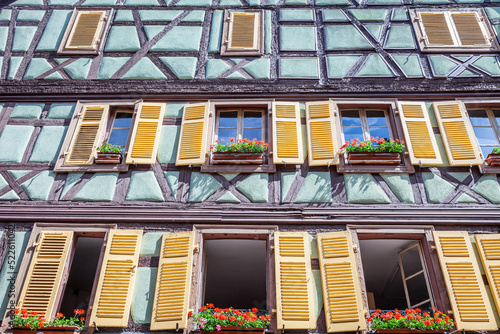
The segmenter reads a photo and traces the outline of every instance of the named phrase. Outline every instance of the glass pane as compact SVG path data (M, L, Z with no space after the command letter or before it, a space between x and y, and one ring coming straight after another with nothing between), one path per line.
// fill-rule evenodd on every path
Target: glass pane
M361 121L359 117L359 112L356 110L343 110L342 113L342 125L345 126L361 126Z
M219 123L219 127L232 127L236 128L237 126L237 112L221 112L220 114Z
M489 145L487 146L482 146L480 147L484 157L486 158L492 151L494 147L495 146Z
M367 119L369 128L370 127L375 126L379 127L377 126L387 127L387 122L385 117L385 113L382 111L368 110L370 111L366 111Z
M488 118L485 110L470 110L469 113L469 117L473 126L491 126L490 122Z
M492 128L490 127L474 127L474 131L476 135L478 141L480 145L494 145L498 143L496 136Z
M346 141L350 141L357 138L358 140L362 141L364 140L363 131L361 127L345 127L343 128L344 136L344 140Z
M388 139L390 138L390 134L388 128L370 128L369 131L370 132L370 136L382 138L386 138Z
M429 299L426 281L425 280L424 274L420 274L407 280L407 286L411 305L417 304Z
M415 246L401 253L400 254L401 259L403 266L405 277L408 277L422 270L422 265L418 249L418 246Z
M246 138L250 140L253 140L254 138L258 140L262 140L262 130L260 129L244 129L243 134L243 138Z
M120 113L117 113L113 124L113 128L130 128L132 120L132 113L124 113L118 112Z
M129 129L113 129L111 133L108 142L113 145L125 146L126 144L129 132Z
M258 127L261 128L262 126L262 113L258 112L245 112L244 115L244 128L254 127Z
M497 109L493 110L493 113L496 120L497 126L500 126L500 110L495 110Z
M222 142L223 141L227 143L230 139L231 137L236 139L237 135L237 130L235 129L219 129L218 134L218 140Z

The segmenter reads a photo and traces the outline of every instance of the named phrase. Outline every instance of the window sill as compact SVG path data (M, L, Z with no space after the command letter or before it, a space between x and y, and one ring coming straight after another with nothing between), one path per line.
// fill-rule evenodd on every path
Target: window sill
M95 162L91 165L56 165L54 168L54 172L127 172L129 168L129 165L125 163L125 157L123 157L121 163L117 164L109 164L95 163Z
M274 164L263 164L259 165L255 164L214 164L206 163L201 166L201 172L212 173L272 173L276 172L276 168Z
M337 173L415 173L415 170L413 166L410 161L407 153L405 153L401 163L399 164L382 164L378 163L370 164L350 164L346 162L343 153L340 157L340 162L337 168Z

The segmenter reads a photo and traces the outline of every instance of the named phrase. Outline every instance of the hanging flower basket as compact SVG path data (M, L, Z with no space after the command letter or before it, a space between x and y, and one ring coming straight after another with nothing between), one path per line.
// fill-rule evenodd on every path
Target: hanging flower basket
M120 153L100 153L98 152L95 159L95 163L104 164L118 164L121 162L122 154Z
M399 152L382 152L372 151L370 152L348 152L347 161L351 164L401 164L401 156Z
M496 153L489 153L485 161L487 165L492 166L500 166L500 154Z
M78 329L80 328L76 326L58 327L52 326L50 327L40 328L35 330L31 330L28 328L24 328L16 327L12 328L13 334L36 334L40 333L51 334L79 334L81 329Z
M221 327L221 331L201 331L202 333L211 334L262 334L265 332L266 328L243 328L236 326L227 326L225 327Z
M263 153L243 152L244 153L236 152L212 152L212 163L215 164L263 164Z

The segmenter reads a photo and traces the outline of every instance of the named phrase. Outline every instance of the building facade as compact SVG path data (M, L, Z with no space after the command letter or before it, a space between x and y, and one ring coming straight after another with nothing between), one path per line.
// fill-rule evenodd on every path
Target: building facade
M306 333L365 332L370 309L437 308L453 316L459 331L499 333L500 321L500 169L488 154L500 143L500 79L499 47L500 8L495 1L451 0L7 0L0 4L0 309L5 325L15 307L46 313L47 317L84 309L87 333L199 332L187 314L210 302L220 307L255 308L272 316L268 331ZM349 160L341 148L345 141L372 139L405 143L404 153ZM268 150L259 157L216 157L212 145L245 139L264 141ZM100 162L96 155L96 148L107 142L118 145L123 155L116 161Z

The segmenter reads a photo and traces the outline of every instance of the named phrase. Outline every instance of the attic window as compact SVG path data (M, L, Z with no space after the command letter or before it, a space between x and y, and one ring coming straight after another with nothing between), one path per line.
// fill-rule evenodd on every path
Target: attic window
M225 56L242 55L251 55L258 56L263 54L263 12L259 10L260 11L226 11L223 30L223 40L221 48L221 55Z
M487 22L486 15L482 9L472 9L470 10L451 11L453 10L442 11L416 10L411 12L412 19L420 47L422 51L433 52L442 52L451 51L455 52L488 51L495 51L500 48L491 27Z
M103 34L105 30L106 22L109 15L108 11L86 11L75 9L72 16L62 40L58 52L60 54L98 54L101 46L103 45L102 40Z

